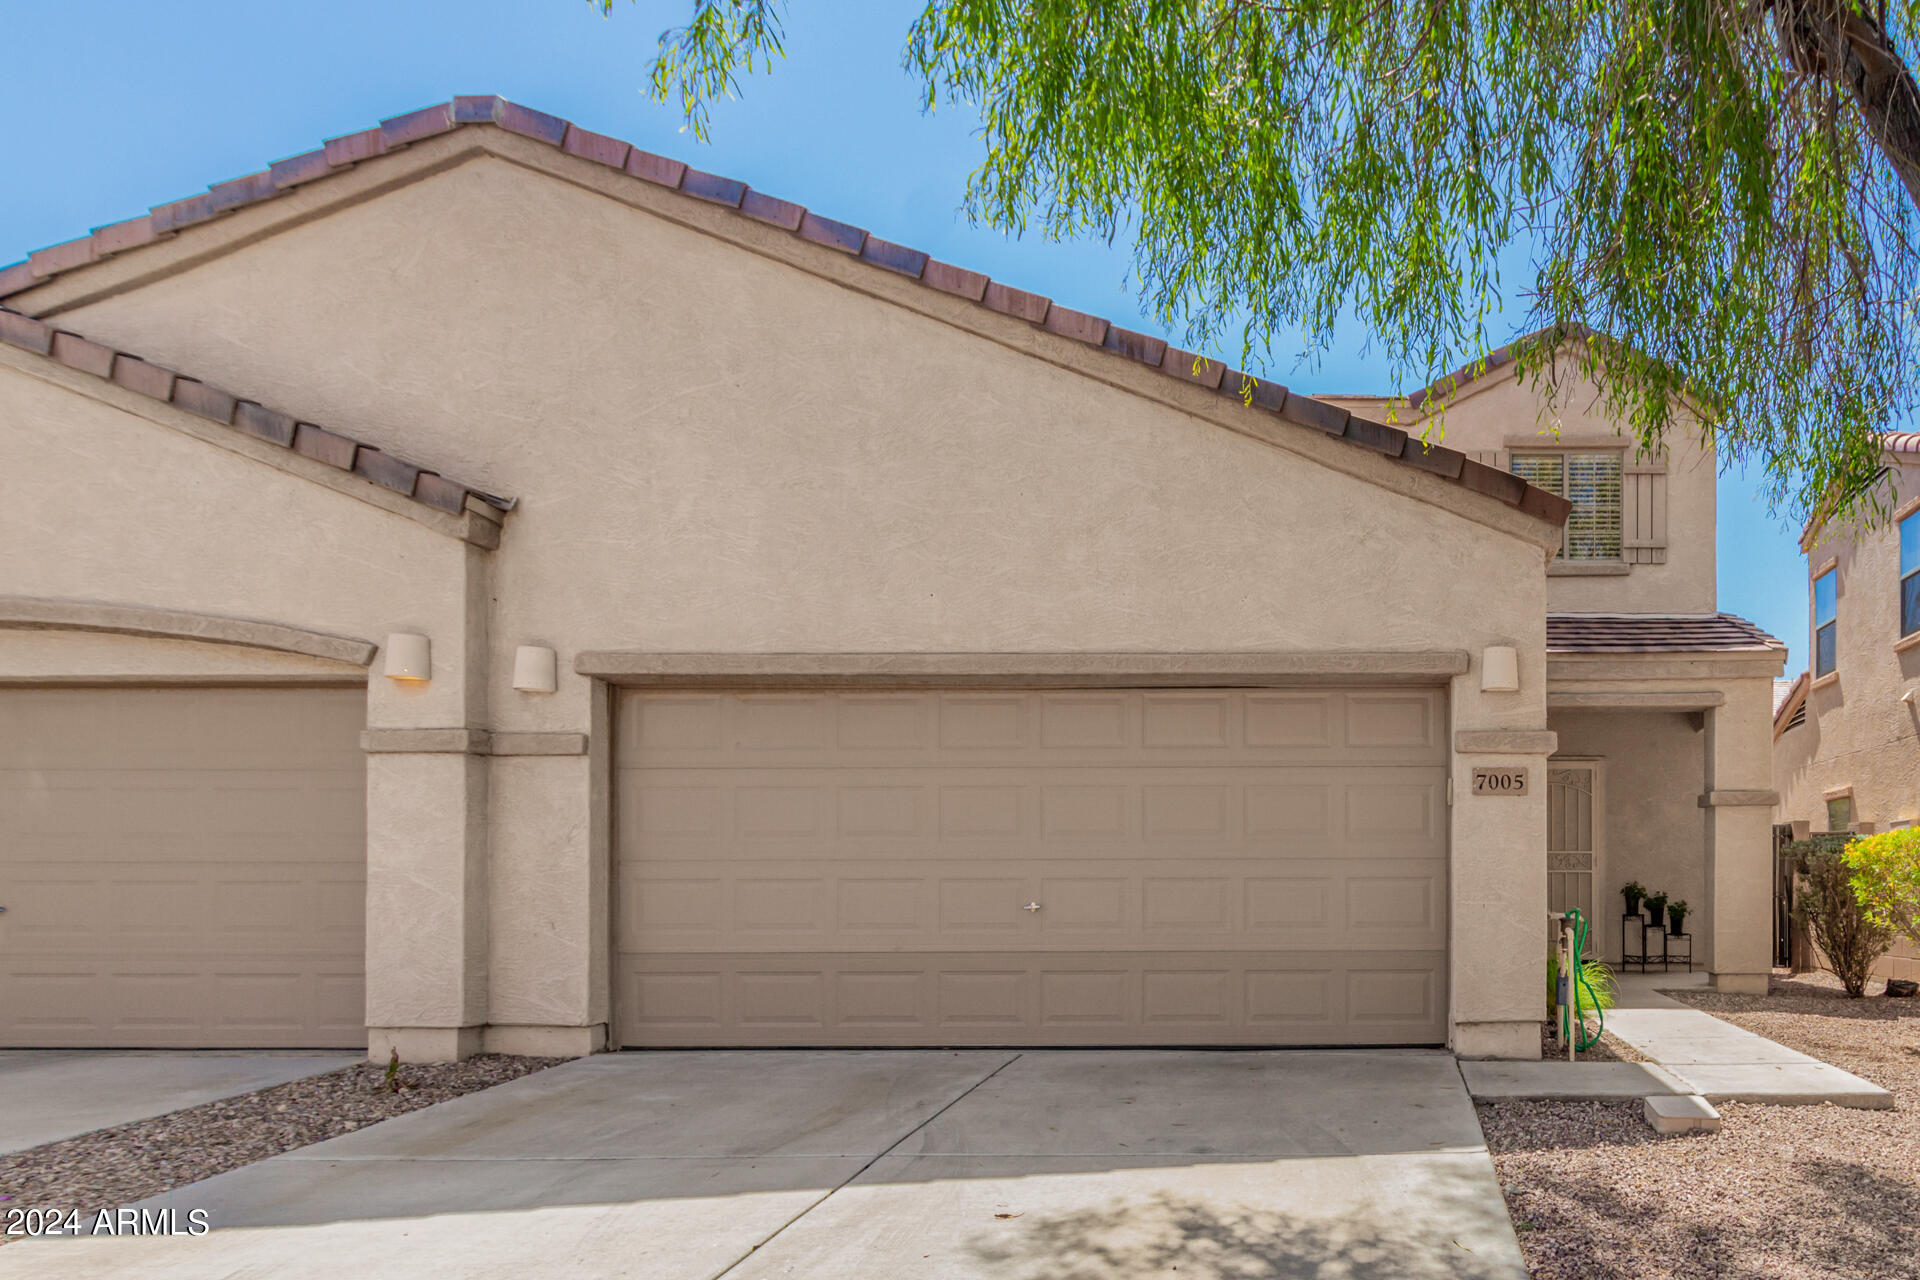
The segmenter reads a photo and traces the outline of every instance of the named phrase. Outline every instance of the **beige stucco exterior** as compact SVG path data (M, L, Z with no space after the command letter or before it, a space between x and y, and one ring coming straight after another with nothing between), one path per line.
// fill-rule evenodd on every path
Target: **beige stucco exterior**
M1831 566L1837 571L1836 668L1833 676L1815 680L1806 694L1804 723L1779 735L1774 752L1775 785L1781 796L1779 822L1808 821L1814 831L1828 830L1826 799L1850 787L1855 822L1879 830L1920 821L1920 704L1900 700L1920 685L1920 639L1900 636L1898 530L1891 525L1868 531L1856 525L1827 529L1807 552L1807 643L1812 653L1812 583ZM1910 514L1920 496L1920 461L1909 455L1889 454L1894 510Z
M368 1026L374 1056L447 1057L477 1050L589 1052L610 1042L612 666L582 675L579 654L707 654L743 682L778 687L784 654L823 655L820 680L869 680L872 655L933 655L971 682L1082 666L1080 685L1218 684L1219 655L1266 654L1274 682L1355 679L1351 654L1400 654L1445 696L1457 748L1449 756L1449 1041L1466 1056L1537 1055L1544 787L1524 797L1473 797L1474 766L1543 768L1552 743L1543 619L1564 588L1543 567L1558 531L1501 503L743 219L494 129L433 140L35 289L13 305L518 500L491 550L438 519L411 517L358 477L326 477L210 439L205 424L32 356L0 347L0 463L30 497L1 515L0 595L104 602L253 620L379 643L395 631L430 637L431 681L368 680ZM51 631L0 631L0 679L354 679L341 663L173 639L91 636L63 651ZM1595 690L1718 688L1728 701L1699 733L1655 726L1675 761L1696 760L1702 791L1766 785L1735 743L1748 729L1747 670L1634 670L1590 680ZM1700 550L1581 587L1604 609L1712 607L1711 461ZM1722 851L1748 839L1745 810L1697 809L1689 863L1713 894L1737 887ZM555 694L510 688L515 646L551 645L560 656ZM1520 692L1482 693L1480 654L1494 644L1519 650ZM1495 388L1455 412L1518 413ZM1598 742L1608 730L1583 714L1570 727Z
M1812 832L1830 830L1827 800L1843 795L1851 798L1854 830L1879 831L1920 822L1920 694L1920 636L1900 636L1898 525L1869 530L1856 524L1829 529L1807 550L1808 651L1813 653L1812 584L1829 566L1837 572L1836 667L1833 675L1815 681L1804 693L1804 720L1793 728L1784 728L1791 711L1781 717L1774 745L1774 785L1780 796L1776 822L1803 824ZM1895 519L1920 510L1920 480L1912 454L1888 453ZM1920 941L1903 939L1875 969L1883 977L1912 979L1920 975Z
M1549 571L1549 609L1565 613L1712 613L1716 606L1716 457L1712 441L1689 408L1679 407L1660 454L1644 457L1607 411L1598 388L1572 368L1563 370L1561 386L1550 388L1541 380L1522 378L1509 363L1465 384L1453 396L1428 403L1426 413L1410 413L1405 402L1372 397L1335 398L1358 414L1399 425L1504 468L1514 448L1620 448L1627 470L1623 495L1629 541L1639 532L1651 545L1629 549L1618 565L1554 565Z
M1559 737L1555 762L1595 761L1605 777L1605 800L1595 820L1602 849L1593 898L1606 957L1617 960L1622 951L1620 887L1631 880L1690 903L1694 967L1709 969L1722 989L1764 991L1770 962L1771 865L1767 829L1774 777L1766 746L1772 677L1780 673L1784 654L1775 651L1745 654L1548 655L1549 726ZM1404 401L1356 397L1342 401L1359 414L1425 428L1431 437L1505 467L1516 447L1620 448L1628 474L1623 481L1623 531L1656 545L1626 548L1619 564L1550 566L1547 605L1553 614L1708 615L1716 612L1716 455L1684 406L1660 456L1643 457L1608 416L1595 388L1571 370L1557 391L1519 377L1512 363L1482 374L1411 421Z

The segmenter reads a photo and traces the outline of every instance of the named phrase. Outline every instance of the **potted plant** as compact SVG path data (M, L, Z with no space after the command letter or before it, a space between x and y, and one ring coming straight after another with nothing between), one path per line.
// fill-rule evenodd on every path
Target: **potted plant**
M1640 910L1642 901L1647 895L1645 888L1637 881L1630 881L1622 887L1622 892L1625 903L1625 911L1627 915L1636 915Z
M1650 927L1658 928L1664 925L1666 909L1669 901L1668 895L1664 892L1648 894L1646 901Z
M1688 903L1683 899L1674 899L1667 906L1667 912L1670 934L1677 935L1684 933L1684 926L1686 917L1690 909Z

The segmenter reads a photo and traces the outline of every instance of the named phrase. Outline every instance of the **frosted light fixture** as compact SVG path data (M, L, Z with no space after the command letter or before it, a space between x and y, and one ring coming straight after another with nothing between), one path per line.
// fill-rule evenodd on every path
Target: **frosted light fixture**
M1483 650L1481 669L1481 688L1483 692L1517 692L1520 688L1516 648L1507 646L1491 646Z
M403 681L427 681L430 677L430 646L427 636L414 633L390 633L387 638L385 649L386 655L385 675L391 679Z
M524 645L517 648L515 657L512 686L515 690L533 693L553 693L556 688L556 651L549 647Z

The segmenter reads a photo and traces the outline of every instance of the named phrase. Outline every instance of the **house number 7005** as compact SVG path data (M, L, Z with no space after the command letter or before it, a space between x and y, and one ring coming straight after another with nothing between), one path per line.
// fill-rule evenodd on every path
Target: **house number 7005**
M1528 771L1523 769L1474 768L1472 779L1472 792L1476 795L1495 795L1518 796L1528 794Z

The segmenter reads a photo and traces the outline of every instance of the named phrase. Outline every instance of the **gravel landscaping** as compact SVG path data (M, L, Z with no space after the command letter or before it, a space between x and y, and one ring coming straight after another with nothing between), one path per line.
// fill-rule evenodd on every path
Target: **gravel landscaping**
M0 1156L0 1199L7 1207L77 1210L83 1215L125 1204L456 1097L501 1084L569 1059L487 1054L458 1063L400 1065L397 1074L398 1092L389 1089L384 1065L365 1063L254 1092Z
M1896 1095L1895 1111L1723 1104L1721 1133L1662 1138L1645 1125L1641 1102L1499 1101L1476 1104L1528 1264L1536 1280L1658 1280L1662 1278L1790 1277L1817 1280L1920 1280L1920 1022L1920 1001L1873 996L1850 1002L1831 977L1776 978L1768 997L1742 997L1695 990L1671 992L1676 999L1873 1081Z
M1647 1060L1636 1050L1610 1033L1603 1031L1600 1042L1586 1050L1577 1052L1577 1060L1583 1062L1622 1061L1635 1062ZM1544 1021L1541 1025L1541 1057L1547 1060L1564 1059L1565 1051L1556 1038L1556 1023ZM1589 1028L1593 1024L1589 1018Z

